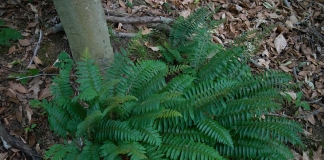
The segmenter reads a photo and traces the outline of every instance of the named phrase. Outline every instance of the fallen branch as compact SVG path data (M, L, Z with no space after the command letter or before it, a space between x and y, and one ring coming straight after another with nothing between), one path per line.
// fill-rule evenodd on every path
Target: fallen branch
M168 24L172 22L173 22L173 20L172 18L160 17L142 16L144 17L120 17L110 16L106 16L106 18L107 22L116 23L122 23L133 24L150 23L164 23Z
M0 122L0 137L2 137L3 141L4 141L9 145L18 149L29 156L34 160L40 160L42 159L40 154L35 150L28 145L24 143L20 140L19 139L8 134L6 130L4 125Z
M27 66L27 67L31 65L34 60L35 55L36 57L37 52L40 47L40 45L42 37L42 30L40 30L40 33L38 41L36 47L34 51L33 56L31 60Z

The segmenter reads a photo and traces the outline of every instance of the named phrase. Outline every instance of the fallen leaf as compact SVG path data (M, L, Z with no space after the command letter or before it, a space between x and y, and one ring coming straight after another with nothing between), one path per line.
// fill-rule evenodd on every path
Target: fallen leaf
M33 59L36 64L43 64L43 63L39 58L38 56L34 56Z
M28 106L25 107L26 116L27 114L28 124L31 124L31 120L33 113L32 109Z
M191 10L189 9L190 10L186 10L179 12L179 15L185 17L183 18L187 18L190 14Z
M32 22L31 24L30 22L26 28L27 29L35 27L37 24L36 22Z
M119 3L122 8L126 9L127 8L124 2L122 1L124 0L119 0Z
M184 5L190 4L193 3L194 0L183 0L181 3Z
M308 154L304 151L303 152L302 160L309 160L309 158Z
M48 97L51 96L50 88L48 87L47 87L41 91L39 95L39 98L38 99L40 100Z
M9 54L11 54L16 51L16 47L14 46L13 46L9 48L8 53Z
M279 34L275 39L274 43L275 45L276 50L278 53L279 54L281 53L283 49L287 46L287 42L283 35L281 34Z
M323 158L322 149L322 145L319 145L318 149L316 150L318 151L313 151L313 160L323 160L324 156Z
M144 1L152 6L154 6L154 4L152 0L146 0Z
M159 51L159 48L157 47L148 47L152 50L155 51Z
M148 28L144 27L146 28L142 31L142 35L146 35L150 33L152 29L153 28Z
M6 153L0 153L0 158L1 160L5 160L8 156L8 152L4 152Z
M280 65L279 68L284 71L287 72L291 72L293 70L283 65Z
M301 47L302 53L304 53L306 55L311 55L312 54L312 50L310 48L303 44Z
M32 85L32 87L26 92L29 92L25 95L29 98L34 99L38 99L38 95L39 91L40 91L39 86L43 81L39 79L41 78L39 77L36 78L32 80L34 81L30 82Z
M34 13L38 14L37 6L35 6L30 3L28 3L28 5Z
M10 81L9 84L10 88L17 91L21 93L27 93L27 90L26 89L22 84L18 83L14 83Z
M313 115L308 115L304 118L313 125L315 125L315 119Z
M20 45L25 47L31 45L30 41L26 39L18 39L18 41Z

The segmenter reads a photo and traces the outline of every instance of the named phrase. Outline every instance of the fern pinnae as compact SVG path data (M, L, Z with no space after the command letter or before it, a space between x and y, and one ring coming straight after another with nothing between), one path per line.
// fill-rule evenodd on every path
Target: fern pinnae
M233 147L233 141L231 137L230 133L227 129L220 125L217 121L209 120L206 120L202 121L197 124L197 128L203 132L210 137L214 139L219 142L223 143L226 145L230 145L228 146Z
M211 147L202 143L191 141L193 140L184 140L180 138L172 136L163 136L163 142L161 146L160 147L161 151L162 149L168 158L173 159L216 159L220 160L225 158L219 155L217 151Z
M107 121L102 121L99 125L96 130L95 137L96 141L101 141L109 139L109 140L114 141L138 141L142 139L140 132L135 129L129 129L131 128L128 123L129 122L124 122L112 120L105 120Z
M149 144L156 146L160 146L162 142L162 140L161 135L160 135L158 130L150 126L146 127L141 127L141 126L138 128L136 128L140 131L143 138L143 141Z

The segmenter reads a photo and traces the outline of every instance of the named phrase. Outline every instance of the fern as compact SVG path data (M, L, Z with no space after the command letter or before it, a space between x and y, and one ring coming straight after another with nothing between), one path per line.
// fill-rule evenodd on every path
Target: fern
M160 50L164 60L142 60L134 62L128 58L129 54L124 50L116 54L113 62L105 74L101 74L98 68L91 59L89 51L85 50L82 61L77 63L76 69L76 88L72 90L70 79L71 67L65 67L62 63L60 74L54 78L51 90L54 96L51 102L44 100L42 105L48 114L48 120L53 131L62 137L74 139L71 144L55 145L46 152L45 158L62 159L132 159L136 160L147 159L178 159L182 160L193 159L288 159L293 157L286 144L303 145L298 135L302 130L299 124L288 119L269 116L268 113L280 110L284 99L280 92L291 89L291 77L287 74L275 71L269 71L259 74L253 74L245 60L249 58L246 52L246 47L241 46L240 39L227 49L213 43L210 39L211 30L218 24L212 21L207 8L201 8L186 19L180 18L176 21L170 34L169 43L164 43Z

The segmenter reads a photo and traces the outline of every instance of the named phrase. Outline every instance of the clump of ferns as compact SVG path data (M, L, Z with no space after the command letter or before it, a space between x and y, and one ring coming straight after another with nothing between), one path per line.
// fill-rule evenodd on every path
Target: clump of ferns
M164 60L140 60L136 63L127 58L126 50L116 54L113 65L108 69L106 74L102 75L87 51L84 55L84 61L77 63L76 74L79 94L75 96L70 83L70 75L71 69L61 69L59 76L54 78L51 89L55 98L50 102L44 101L43 105L48 114L49 123L55 133L73 141L52 146L46 153L46 158L61 159L135 159L179 159L183 160L192 159L285 159L294 158L286 144L303 145L298 135L302 130L299 124L286 118L272 116L267 113L280 110L283 98L280 92L290 86L291 77L285 73L270 71L256 75L252 73L247 65L243 47L239 46L233 46L227 49L210 41L209 28L216 23L212 22L208 9L202 7L186 19L180 18L174 24L170 34L169 42L160 47Z

